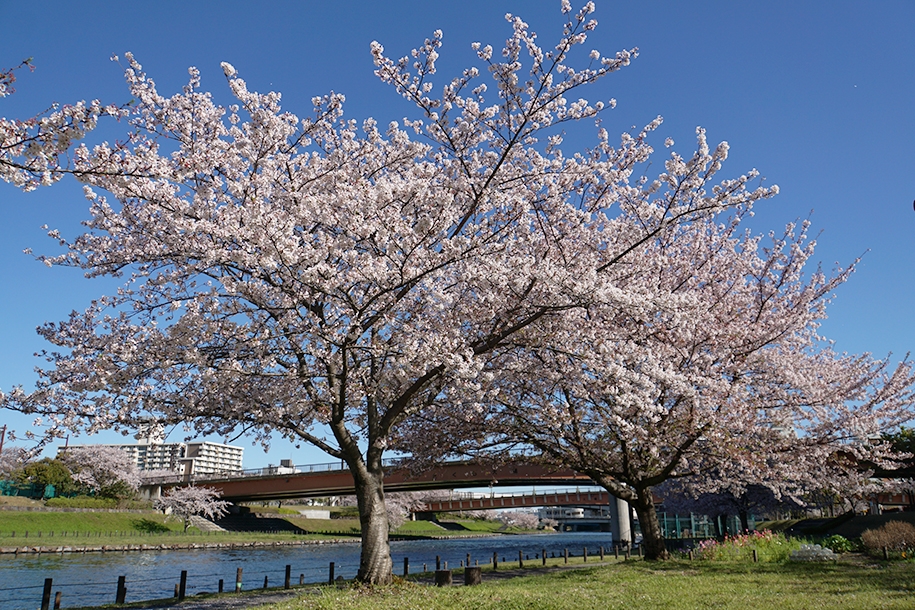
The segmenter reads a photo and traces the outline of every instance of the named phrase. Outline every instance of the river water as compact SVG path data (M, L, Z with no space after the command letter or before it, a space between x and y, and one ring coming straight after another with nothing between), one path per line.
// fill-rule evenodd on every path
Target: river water
M330 562L335 562L335 575L353 579L358 569L359 544L334 544L228 549L111 552L81 554L0 556L0 607L4 610L33 610L39 607L46 577L53 579L53 592L62 592L62 608L114 603L119 576L126 576L127 602L171 597L182 570L188 571L186 592L188 596L203 592L215 592L221 578L227 592L234 588L237 568L242 568L243 589L261 588L266 576L270 587L283 586L286 565L291 565L292 583L297 585L302 574L306 583L327 582ZM598 555L600 545L609 553L612 546L611 534L594 532L495 536L479 538L397 541L391 543L395 574L402 574L404 557L409 558L410 573L421 572L424 564L433 571L437 556L451 568L457 568L470 552L472 563L490 563L495 552L504 560L517 562L519 550L532 561L543 549L559 558L566 548L578 558L587 546L589 557Z

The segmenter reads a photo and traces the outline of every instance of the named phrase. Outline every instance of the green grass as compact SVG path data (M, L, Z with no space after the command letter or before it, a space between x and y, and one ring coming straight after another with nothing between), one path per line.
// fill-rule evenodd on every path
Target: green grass
M346 518L338 519L312 519L303 517L285 516L284 518L288 521L309 532L333 534L358 535L361 530L359 520Z
M14 531L20 538L28 530L31 535L41 531L45 536L50 532L60 533L64 531L84 533L133 532L147 532L165 528L170 531L181 531L184 525L176 520L166 521L163 514L151 511L146 513L106 512L36 512L3 511L0 517L0 545ZM159 524L157 527L150 524Z
M877 567L854 563L822 564L756 564L741 562L701 562L674 561L659 563L628 561L592 568L585 568L497 581L486 573L482 586L437 588L403 581L390 587L341 589L322 587L289 602L264 606L260 610L324 609L328 610L421 609L544 609L623 608L637 610L644 608L724 609L773 608L792 610L827 608L831 610L856 609L909 609L915 607L915 563L894 562Z
M504 527L502 523L497 521L478 520L468 519L453 519L448 521L457 523L461 525L468 531L476 533L495 533L499 531Z
M460 532L450 532L444 529L440 526L430 521L418 520L416 521L407 521L400 526L393 534L394 535L443 536L456 533L460 534Z

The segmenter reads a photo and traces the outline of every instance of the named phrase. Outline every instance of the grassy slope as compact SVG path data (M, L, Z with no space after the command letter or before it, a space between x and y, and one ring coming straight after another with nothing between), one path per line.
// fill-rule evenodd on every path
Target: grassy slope
M36 532L40 531L47 532L98 532L155 531L161 529L180 531L184 526L176 521L165 521L164 515L150 511L149 513L87 512L36 512L3 511L0 515L0 541L12 532L17 532L17 536L21 536L25 531Z
M580 610L584 608L625 608L629 610L665 608L777 608L791 610L826 608L832 610L855 609L898 609L915 607L915 563L895 562L879 568L849 563L831 564L762 564L674 561L661 564L631 561L600 567L496 581L485 581L482 586L441 588L405 583L376 590L322 588L319 594L309 593L292 602L263 606L261 610L323 609L336 610L413 609L417 608L454 609L475 608Z

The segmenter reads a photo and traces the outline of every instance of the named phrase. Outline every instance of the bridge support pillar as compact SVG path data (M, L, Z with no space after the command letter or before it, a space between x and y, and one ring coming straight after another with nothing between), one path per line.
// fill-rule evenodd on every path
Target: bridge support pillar
M627 502L619 498L611 497L610 505L611 529L614 543L626 544L630 544L632 540L631 524L630 519L630 508Z

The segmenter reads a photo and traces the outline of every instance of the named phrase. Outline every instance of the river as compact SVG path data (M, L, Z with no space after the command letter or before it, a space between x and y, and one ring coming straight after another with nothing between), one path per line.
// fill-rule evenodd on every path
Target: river
M335 575L353 579L358 569L359 544L334 544L228 549L111 552L0 556L0 607L4 610L33 610L40 605L45 578L53 579L53 592L62 591L62 608L114 603L119 576L126 576L127 602L170 597L182 571L187 570L187 595L216 591L220 578L225 582L225 591L233 590L237 568L243 568L243 589L261 588L266 575L270 587L282 586L287 565L291 565L292 583L297 585L302 574L306 583L327 582L330 561L335 563ZM391 543L395 574L402 574L404 557L409 558L410 573L421 572L424 562L433 571L437 555L453 569L470 553L472 563L490 563L494 552L506 560L517 562L519 550L533 561L543 548L559 557L565 548L579 558L585 546L590 556L598 554L601 544L609 552L612 547L611 534L595 532L492 536L481 538L397 541Z

